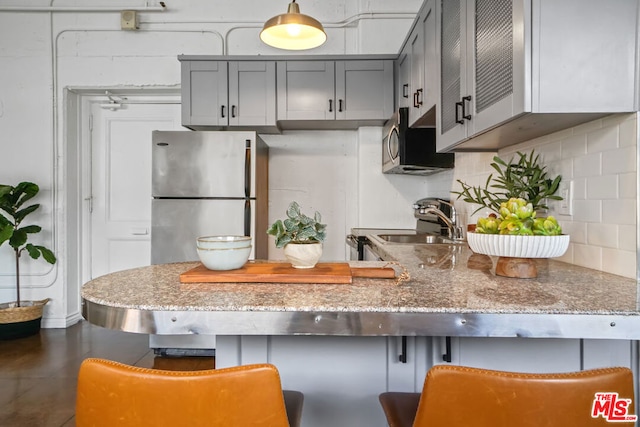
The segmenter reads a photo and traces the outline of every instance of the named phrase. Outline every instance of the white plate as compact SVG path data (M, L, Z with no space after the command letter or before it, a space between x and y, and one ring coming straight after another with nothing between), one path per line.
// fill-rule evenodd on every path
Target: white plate
M494 256L525 258L550 258L562 256L567 250L570 240L570 235L546 236L531 236L509 235L485 234L470 232L467 235L467 240L470 247L474 252Z

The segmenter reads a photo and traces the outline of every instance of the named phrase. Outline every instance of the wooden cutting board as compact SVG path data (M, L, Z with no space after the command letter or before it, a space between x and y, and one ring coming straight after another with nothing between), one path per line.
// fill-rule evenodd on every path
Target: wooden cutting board
M180 283L295 283L347 284L352 283L352 277L389 278L395 278L395 270L391 268L351 268L348 263L319 263L312 269L300 269L292 267L290 263L258 263L248 262L240 269L223 271L217 270L209 270L202 264L181 274Z

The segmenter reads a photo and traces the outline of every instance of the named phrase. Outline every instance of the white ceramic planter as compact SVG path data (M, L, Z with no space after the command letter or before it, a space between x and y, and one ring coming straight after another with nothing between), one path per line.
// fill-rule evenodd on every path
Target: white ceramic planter
M296 268L313 268L321 257L323 248L320 242L314 243L290 243L284 246L284 254L288 261L291 262L292 266Z

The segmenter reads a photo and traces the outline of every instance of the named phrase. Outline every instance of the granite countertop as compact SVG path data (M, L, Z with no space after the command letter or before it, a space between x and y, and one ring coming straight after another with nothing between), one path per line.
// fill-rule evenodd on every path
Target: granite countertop
M538 260L538 277L534 279L517 279L496 276L493 270L497 259L473 253L465 243L420 245L387 243L371 238L372 244L385 261L376 262L351 261L351 266L383 266L388 261L399 263L410 275L410 281L398 283L392 279L353 278L353 284L217 283L180 283L179 275L201 264L194 262L156 265L113 273L95 279L85 284L82 291L84 317L92 323L104 327L140 333L165 334L262 335L331 335L354 336L406 335L429 336L476 336L640 339L640 312L638 308L636 280L551 260ZM361 228L360 233L371 232Z
M386 259L396 261L406 268L412 278L407 282L396 284L394 280L354 278L353 284L288 284L252 283L182 284L179 280L180 274L200 264L198 263L178 263L152 266L118 272L97 278L85 284L82 290L82 299L103 306L156 311L242 311L259 312L444 313L606 314L639 315L636 280L551 260L538 260L538 277L534 279L516 279L496 276L493 271L496 259L472 253L466 244L446 245L378 244L376 249ZM385 262L356 262L352 266L371 265L382 266Z

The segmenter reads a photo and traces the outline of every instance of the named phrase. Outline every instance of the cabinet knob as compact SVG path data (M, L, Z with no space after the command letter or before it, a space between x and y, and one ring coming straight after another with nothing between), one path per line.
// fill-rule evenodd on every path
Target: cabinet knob
M343 110L343 100L341 99L339 99L338 106L338 112L342 112Z
M236 106L234 105L232 105L231 110L231 117L234 118L236 117Z
M329 112L333 112L333 100L331 99L329 99Z
M224 118L225 118L225 107L223 104L221 107L221 117Z

